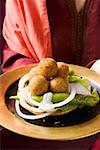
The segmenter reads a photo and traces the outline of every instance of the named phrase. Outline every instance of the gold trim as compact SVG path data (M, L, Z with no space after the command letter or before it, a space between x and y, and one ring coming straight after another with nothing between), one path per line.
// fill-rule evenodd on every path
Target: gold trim
M7 108L6 104L5 103L5 94L8 87L19 78L28 72L32 67L36 65L28 65L22 67L6 73L0 76L0 125L14 132L25 136L42 139L51 140L70 140L77 139L89 136L97 133L100 132L100 115L98 115L94 118L84 123L77 125L65 127L45 127L34 125L27 123L27 122L11 113ZM88 78L96 84L100 86L100 76L93 71L88 69L87 68L74 65L69 65L75 72L76 74L81 75Z

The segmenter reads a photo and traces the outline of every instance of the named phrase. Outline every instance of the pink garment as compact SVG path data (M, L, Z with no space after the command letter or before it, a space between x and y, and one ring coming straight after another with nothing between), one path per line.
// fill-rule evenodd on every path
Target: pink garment
M100 18L99 20L100 12L100 0L87 0L84 7L79 14L77 13L74 2L73 0L16 0L6 0L6 14L4 22L3 30L3 34L8 46L9 47L4 49L3 57L3 66L2 64L3 71L5 71L24 65L35 62L36 63L45 57L52 57L58 61L62 61L66 62L86 66L91 60L92 62L95 60L100 59ZM19 64L19 58L20 60L20 65Z
M92 150L100 150L100 139L99 137L93 145L91 149Z
M52 56L51 45L50 31L47 14L46 7L46 0L23 0L25 1L19 0L11 0L13 1L7 0L6 3L6 15L3 28L3 34L6 41L10 49L29 58L32 58L36 61L34 62L38 62L45 57L50 57Z
M4 55L3 59L4 63L2 64L3 72L5 72L9 70L11 70L20 66L26 65L34 63L35 63L37 62L33 59L28 59L30 58L23 56L25 55L21 55L16 52L13 51L7 47L6 46L4 52L3 57Z
M46 4L46 0L6 0L6 15L3 28L3 34L8 46L9 47L5 47L4 53L3 64L3 70L4 72L13 68L19 67L23 64L25 65L30 63L39 62L42 58L47 57L52 57L52 56L51 35L48 17ZM82 61L87 59L88 62L90 56L92 61L93 60L91 55L100 58L100 50L99 50L97 55L96 49L98 49L100 44L100 37L99 39L100 32L98 32L100 27L100 23L98 23L100 19L100 14L98 10L100 10L100 0L91 0L92 2L89 13L87 14L91 17L89 17L88 23L85 40L85 46L84 46L86 51L84 52L82 57L84 58ZM98 143L94 144L93 150L97 150L100 146L100 140L98 140ZM55 2L55 6L58 1L58 0L52 0L52 3L50 7L52 8L53 3ZM57 36L53 39L54 43L56 42L56 38L58 38L59 33L54 36ZM68 17L64 19L67 20L68 23L70 21L66 19L71 19L70 15ZM66 29L69 33L70 32L69 28L65 25ZM52 19L52 11L51 14L51 24L54 23ZM55 56L58 52L54 51ZM59 15L58 17L58 24L59 22ZM65 40L64 42L65 44L66 40L67 39L62 39ZM61 51L59 51L59 55L61 54ZM12 60L12 59L14 59L14 64ZM64 0L59 0L61 2ZM60 41L63 37L59 37L61 38ZM95 31L96 29L96 33L95 35ZM65 34L64 32L61 34ZM94 53L90 54L90 52ZM69 41L67 42L70 42L70 38ZM87 63L86 61L84 64ZM68 14L70 14L69 11ZM65 0L68 1L70 0ZM90 42L93 41L92 43ZM87 57L86 55L87 52Z

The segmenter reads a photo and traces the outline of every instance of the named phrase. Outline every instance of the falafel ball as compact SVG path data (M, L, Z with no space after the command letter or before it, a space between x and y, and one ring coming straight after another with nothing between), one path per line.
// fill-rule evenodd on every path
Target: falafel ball
M52 92L67 92L68 90L68 82L65 78L59 77L57 77L53 79L50 81L50 88Z
M57 71L57 76L65 78L68 76L69 72L69 68L67 64L62 62L57 62L58 72Z
M40 75L36 75L38 76L34 76L30 81L29 84L28 89L32 94L33 95L41 95L48 90L49 84L49 83L45 77Z
M42 60L41 60L39 64L39 68L40 66L42 70L43 69L45 72L45 76L48 80L49 79L55 76L58 70L57 64L55 60L52 58L46 58Z
M40 75L45 76L46 73L44 72L46 72L44 68L40 66L35 66L37 67L34 67L30 70L29 75L29 80L30 80L35 76Z

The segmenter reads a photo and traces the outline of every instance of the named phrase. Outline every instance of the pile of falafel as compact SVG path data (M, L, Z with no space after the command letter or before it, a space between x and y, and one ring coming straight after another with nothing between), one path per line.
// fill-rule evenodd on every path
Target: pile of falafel
M67 77L69 73L69 69L67 64L62 62L57 62L52 58L45 58L40 61L40 62L37 66L32 68L29 73L29 82L28 89L31 93L33 95L41 95L48 91L59 93L63 93L68 91L68 82Z

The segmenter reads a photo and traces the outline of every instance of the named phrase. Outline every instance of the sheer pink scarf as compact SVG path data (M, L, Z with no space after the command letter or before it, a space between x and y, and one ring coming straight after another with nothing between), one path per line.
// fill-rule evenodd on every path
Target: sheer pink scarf
M9 47L10 48L14 50L16 52L26 56L27 57L35 59L36 62L40 61L42 58L46 57L50 57L52 56L51 43L50 29L49 24L46 6L46 0L6 0L6 5L7 9L6 16L4 21L3 32L4 37Z

